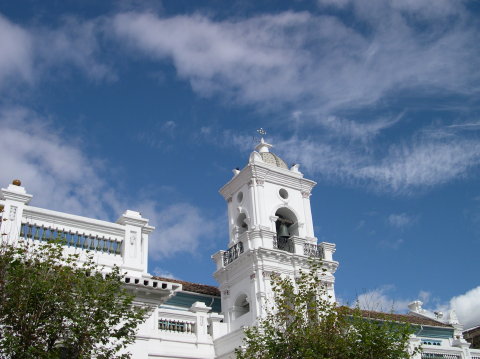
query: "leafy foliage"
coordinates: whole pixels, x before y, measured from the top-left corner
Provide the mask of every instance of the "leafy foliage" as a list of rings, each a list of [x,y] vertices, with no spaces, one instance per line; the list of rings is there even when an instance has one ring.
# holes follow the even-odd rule
[[[324,273],[321,269],[321,263],[311,262],[310,270],[302,272],[295,281],[277,276],[272,279],[273,302],[266,317],[256,326],[246,328],[243,348],[236,349],[237,359],[379,359],[408,359],[411,355],[408,342],[413,330],[408,324],[389,321],[386,317],[382,319],[365,318],[359,308],[338,307],[329,297],[321,279]]]
[[[19,240],[13,245],[7,244],[4,239],[0,245],[0,358],[9,359],[37,359],[70,358],[74,359],[93,358],[103,359],[118,358],[130,358],[130,354],[118,354],[125,346],[134,341],[137,326],[145,320],[146,309],[134,306],[134,296],[126,291],[121,284],[122,274],[117,266],[105,275],[94,263],[90,254],[85,261],[79,261],[79,255],[64,255],[61,241],[54,241],[46,243],[33,243],[29,241]]]

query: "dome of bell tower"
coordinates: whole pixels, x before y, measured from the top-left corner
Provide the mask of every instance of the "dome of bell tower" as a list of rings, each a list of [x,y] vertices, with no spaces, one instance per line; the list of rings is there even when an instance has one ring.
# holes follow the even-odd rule
[[[263,161],[268,164],[273,165],[280,168],[288,169],[288,167],[284,160],[275,154],[269,151],[269,150],[272,146],[272,145],[265,142],[263,138],[262,138],[259,144],[255,147],[256,150],[260,155]]]
[[[288,169],[288,167],[286,163],[280,157],[273,153],[269,152],[260,153],[262,159],[265,163],[274,165],[281,168]]]

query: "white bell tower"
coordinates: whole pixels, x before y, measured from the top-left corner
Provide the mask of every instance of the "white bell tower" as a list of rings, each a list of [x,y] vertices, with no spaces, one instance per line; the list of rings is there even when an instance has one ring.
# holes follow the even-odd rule
[[[228,250],[218,252],[212,256],[218,266],[214,276],[219,283],[222,301],[222,310],[230,333],[237,330],[243,326],[255,324],[258,318],[265,315],[266,299],[271,295],[270,278],[272,273],[293,276],[298,274],[299,269],[307,268],[309,255],[322,258],[326,270],[325,281],[330,296],[334,299],[334,275],[339,263],[331,258],[336,249],[334,244],[323,242],[318,245],[314,233],[310,203],[310,194],[316,183],[304,177],[299,170],[299,165],[293,165],[290,169],[283,160],[270,151],[271,146],[262,139],[250,156],[247,166],[240,170],[234,170],[234,177],[219,190],[228,204],[229,239]]]

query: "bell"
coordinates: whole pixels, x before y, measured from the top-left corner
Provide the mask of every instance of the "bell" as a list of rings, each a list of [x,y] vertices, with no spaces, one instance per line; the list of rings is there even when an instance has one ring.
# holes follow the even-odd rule
[[[279,228],[277,233],[278,237],[290,237],[290,232],[289,234],[288,228],[286,224],[282,222],[281,224],[280,222]]]

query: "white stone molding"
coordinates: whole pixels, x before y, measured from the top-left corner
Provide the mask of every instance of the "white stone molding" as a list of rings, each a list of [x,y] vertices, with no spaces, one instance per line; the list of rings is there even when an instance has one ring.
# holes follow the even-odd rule
[[[27,204],[29,203],[33,196],[32,195],[27,193],[25,188],[21,186],[12,184],[10,184],[7,189],[3,188],[2,187],[0,194],[0,199],[4,199],[9,201],[18,202],[26,205]]]
[[[301,192],[303,198],[310,198],[311,194],[311,193],[312,192],[305,190]]]
[[[259,163],[263,162],[263,160],[261,156],[258,152],[254,151],[250,154],[249,161],[249,163]]]
[[[10,207],[9,220],[14,221],[16,220],[16,216],[18,207],[16,206],[11,205]]]

